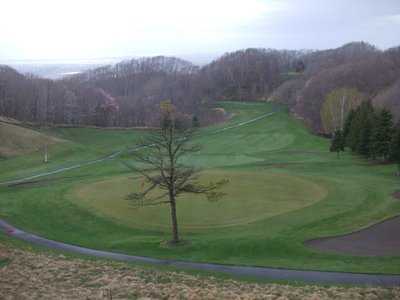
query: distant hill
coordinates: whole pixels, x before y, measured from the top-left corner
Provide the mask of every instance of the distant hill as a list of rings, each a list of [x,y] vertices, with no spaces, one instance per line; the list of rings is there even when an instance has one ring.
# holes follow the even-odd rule
[[[17,155],[24,154],[44,149],[45,145],[50,145],[62,142],[62,140],[40,133],[34,130],[22,127],[21,126],[9,123],[7,122],[15,122],[11,120],[3,118],[0,118],[0,138],[1,142],[0,147],[0,157],[8,157]]]
[[[330,50],[313,52],[301,58],[305,66],[304,72],[285,82],[277,88],[271,96],[270,100],[288,104],[294,113],[305,120],[315,131],[322,131],[320,111],[326,95],[336,88],[355,88],[365,95],[365,99],[370,99],[375,106],[387,108],[393,112],[398,121],[400,117],[400,48],[392,48],[383,52],[368,44],[360,42],[348,44],[339,48]]]
[[[6,66],[0,66],[0,115],[27,122],[58,124],[108,126],[157,126],[159,117],[159,105],[161,101],[169,100],[174,104],[181,115],[188,120],[197,117],[203,125],[218,119],[212,109],[219,100],[259,101],[274,101],[287,104],[293,113],[305,120],[314,131],[322,131],[320,114],[321,108],[327,94],[338,88],[355,88],[373,102],[375,106],[388,108],[400,120],[400,47],[383,51],[365,42],[353,42],[338,48],[318,51],[306,50],[284,50],[251,48],[228,53],[201,67],[180,58],[160,56],[131,59],[89,70],[58,80],[51,80],[30,76],[25,76]]]
[[[90,64],[82,64],[50,63],[45,64],[39,63],[16,63],[14,64],[10,64],[11,67],[15,69],[22,74],[32,74],[43,78],[56,80],[68,76],[81,73],[90,69],[97,68],[103,65],[94,63]]]
[[[135,59],[125,60],[113,65],[109,65],[85,71],[81,75],[77,75],[78,78],[89,80],[96,80],[108,78],[123,77],[143,73],[148,73],[183,74],[190,74],[195,73],[200,69],[190,62],[176,57],[156,56],[154,57],[146,57]]]

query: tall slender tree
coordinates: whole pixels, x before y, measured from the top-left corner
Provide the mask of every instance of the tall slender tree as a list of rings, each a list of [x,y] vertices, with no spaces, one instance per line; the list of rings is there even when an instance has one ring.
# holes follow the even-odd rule
[[[383,158],[381,159],[385,160],[389,157],[391,140],[393,135],[393,117],[390,111],[383,109],[376,115],[376,119],[373,130],[371,138],[371,150],[374,157]]]
[[[340,129],[337,129],[333,135],[331,141],[330,151],[333,152],[337,152],[338,159],[340,156],[340,152],[344,151],[344,145],[345,147],[344,138],[342,132]]]
[[[200,148],[192,143],[193,132],[192,128],[186,129],[176,125],[183,124],[176,121],[175,114],[175,107],[169,102],[163,102],[161,105],[162,118],[161,123],[161,128],[148,136],[141,144],[147,145],[142,150],[135,153],[135,160],[143,167],[135,168],[137,167],[127,166],[142,175],[145,180],[146,185],[141,192],[132,193],[128,198],[137,207],[150,206],[166,204],[170,205],[170,210],[172,233],[172,238],[171,243],[176,244],[181,241],[178,228],[177,203],[179,196],[185,193],[194,194],[204,194],[208,200],[217,200],[224,194],[218,191],[222,185],[227,183],[227,179],[223,179],[217,182],[211,182],[207,184],[201,184],[196,176],[200,170],[190,166],[185,165],[180,161],[184,156],[198,151]]]
[[[371,139],[372,129],[374,125],[375,116],[374,109],[370,101],[365,101],[356,109],[351,117],[353,119],[349,123],[349,129],[346,129],[346,146],[350,147],[352,151],[368,157],[371,155]]]
[[[321,118],[325,133],[329,133],[333,134],[337,129],[343,130],[345,123],[346,118],[348,114],[351,110],[356,108],[362,103],[364,96],[359,92],[355,89],[344,88],[340,88],[332,91],[327,95],[323,104],[320,112]]]
[[[348,114],[345,120],[345,121],[342,134],[343,134],[343,139],[346,145],[348,144],[347,139],[350,133],[353,123],[356,114],[354,109],[351,109]]]
[[[397,164],[397,170],[398,168],[396,175],[399,176],[400,176],[400,128],[398,125],[397,127],[394,131],[391,142],[390,149],[390,159]]]

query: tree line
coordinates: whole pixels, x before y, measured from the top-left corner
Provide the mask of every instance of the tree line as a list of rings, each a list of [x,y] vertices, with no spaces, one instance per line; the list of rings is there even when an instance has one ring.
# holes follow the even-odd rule
[[[330,150],[339,154],[347,148],[356,153],[368,159],[376,160],[384,162],[396,162],[400,168],[400,125],[394,125],[392,113],[386,109],[375,109],[370,101],[364,101],[355,109],[350,110],[345,121],[343,128],[337,128],[332,135]]]
[[[305,71],[286,81],[275,90],[271,96],[271,100],[288,104],[292,112],[303,119],[314,132],[329,134],[331,130],[326,125],[321,114],[327,95],[333,91],[343,88],[351,88],[355,89],[369,99],[375,107],[382,107],[391,110],[396,121],[400,119],[400,108],[397,103],[400,96],[400,47],[389,49],[382,51],[366,43],[351,43],[335,49],[309,52],[302,57],[305,67]]]
[[[266,49],[246,49],[227,54],[207,65],[201,68],[178,58],[161,56],[128,60],[117,64],[101,67],[59,80],[49,80],[27,74],[23,75],[6,66],[0,66],[0,114],[26,122],[41,124],[63,124],[75,126],[89,125],[102,126],[157,126],[160,117],[158,107],[162,100],[169,99],[183,117],[189,119],[196,118],[200,124],[207,124],[219,121],[225,117],[220,110],[214,110],[215,103],[220,100],[231,100],[252,101],[266,98],[272,90],[282,83],[282,74],[295,67],[299,54],[295,51],[282,51]]]
[[[75,126],[89,125],[126,127],[137,126],[157,126],[160,117],[158,108],[161,101],[169,98],[172,103],[185,118],[190,119],[196,117],[200,124],[208,124],[222,120],[224,116],[221,111],[213,109],[219,100],[238,100],[243,101],[270,100],[287,103],[292,111],[306,121],[314,131],[327,133],[331,125],[325,123],[324,118],[329,116],[331,108],[323,106],[327,94],[339,88],[351,87],[371,99],[374,106],[383,106],[391,110],[397,121],[400,117],[400,111],[397,100],[400,95],[400,47],[382,51],[366,43],[351,43],[339,48],[320,51],[296,51],[252,48],[228,53],[203,67],[199,67],[178,58],[160,56],[128,60],[117,64],[101,67],[59,80],[50,80],[28,75],[23,75],[10,68],[0,66],[0,114],[26,122],[32,122],[40,124],[63,124]]]

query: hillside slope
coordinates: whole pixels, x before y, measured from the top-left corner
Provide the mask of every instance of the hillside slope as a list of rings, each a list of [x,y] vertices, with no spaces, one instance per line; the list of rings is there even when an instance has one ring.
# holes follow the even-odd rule
[[[316,132],[322,132],[322,126],[320,112],[327,95],[334,90],[341,88],[355,88],[364,95],[366,99],[373,100],[373,104],[378,107],[384,107],[392,111],[396,118],[400,119],[400,111],[398,101],[400,97],[398,79],[400,75],[400,48],[395,48],[384,51],[380,51],[365,43],[352,43],[339,48],[323,51],[317,51],[301,58],[305,64],[305,70],[295,78],[286,82],[276,89],[270,99],[282,103],[288,104],[294,113],[304,119],[309,126]]]
[[[314,285],[294,286],[270,283],[256,283],[198,275],[166,270],[158,270],[137,266],[129,266],[125,264],[102,261],[93,261],[43,253],[30,252],[26,250],[15,249],[5,244],[0,244],[0,259],[3,255],[9,258],[9,263],[4,267],[0,269],[0,275],[2,279],[2,289],[0,289],[0,298],[7,299],[133,299],[264,299],[398,299],[400,295],[400,288],[362,287],[323,287]]]
[[[400,47],[383,51],[365,42],[353,42],[338,48],[320,51],[259,49],[251,48],[228,53],[201,68],[178,58],[160,56],[129,60],[88,71],[81,74],[54,81],[23,75],[6,66],[0,66],[0,114],[26,122],[61,124],[129,127],[136,126],[157,126],[159,118],[159,104],[166,99],[170,100],[185,119],[190,120],[195,117],[204,125],[213,123],[218,118],[211,109],[217,101],[226,100],[254,101],[268,99],[287,104],[295,114],[304,119],[315,132],[322,131],[320,112],[327,94],[338,88],[354,88],[373,101],[374,105],[390,109],[399,120],[400,110],[396,100],[400,97],[397,81],[400,77]]]
[[[30,153],[38,150],[45,147],[45,145],[50,145],[62,142],[62,140],[57,138],[46,135],[31,129],[26,128],[13,124],[8,123],[1,119],[0,120],[0,157],[8,157],[23,154]]]

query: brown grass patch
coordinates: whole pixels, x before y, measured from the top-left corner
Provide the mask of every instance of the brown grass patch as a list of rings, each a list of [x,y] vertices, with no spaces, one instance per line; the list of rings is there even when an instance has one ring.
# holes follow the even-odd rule
[[[45,145],[52,145],[58,143],[63,142],[63,140],[50,136],[41,133],[31,129],[4,122],[0,122],[0,139],[2,142],[0,146],[0,156],[4,156],[6,157],[24,154],[33,152],[44,148]]]
[[[400,190],[396,191],[391,195],[395,198],[398,199],[400,199]]]
[[[245,283],[233,280],[218,280],[213,277],[196,276],[183,273],[151,270],[138,267],[132,267],[122,263],[116,263],[101,261],[92,261],[80,259],[69,259],[62,255],[50,255],[33,253],[17,249],[10,249],[0,246],[1,251],[7,251],[11,259],[7,265],[0,269],[0,299],[112,299],[155,299],[297,299],[400,299],[400,288],[358,287],[346,288],[342,287],[296,286],[273,284],[265,284]]]

